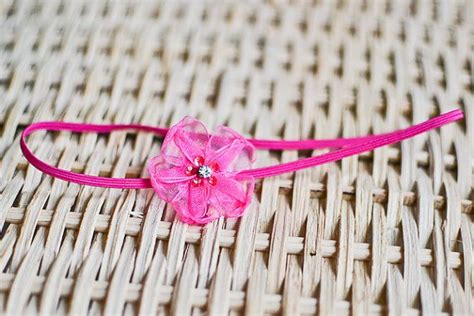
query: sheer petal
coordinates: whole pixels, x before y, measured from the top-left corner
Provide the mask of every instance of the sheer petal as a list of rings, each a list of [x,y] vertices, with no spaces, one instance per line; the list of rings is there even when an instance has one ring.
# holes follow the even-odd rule
[[[199,225],[205,224],[214,220],[220,216],[214,209],[209,206],[209,195],[210,193],[209,186],[206,184],[195,186],[190,182],[188,182],[181,186],[182,190],[180,190],[178,194],[176,194],[174,199],[168,202],[172,205],[180,220],[186,223],[194,225],[198,224]]]
[[[148,167],[148,172],[153,178],[157,178],[161,182],[166,183],[170,183],[182,182],[190,180],[192,177],[186,175],[185,171],[184,166],[177,166],[173,164],[168,163],[162,156],[156,156],[149,162]]]
[[[216,133],[212,135],[208,143],[206,150],[207,161],[210,163],[217,163],[219,167],[222,171],[233,173],[242,170],[250,169],[252,163],[254,160],[254,154],[255,150],[254,146],[243,137],[229,128],[222,126],[217,128]]]
[[[185,117],[179,122],[172,127],[171,127],[166,136],[162,146],[161,154],[171,163],[179,161],[184,164],[191,162],[198,156],[204,156],[206,147],[209,140],[209,135],[207,130],[201,122],[190,117]]]
[[[181,193],[186,191],[187,185],[190,178],[183,172],[182,168],[169,163],[160,155],[153,158],[149,163],[147,168],[150,175],[150,179],[155,192],[164,200],[168,202],[172,201]]]
[[[250,204],[254,187],[254,179],[249,177],[247,178],[243,178],[238,181],[235,178],[229,177],[220,174],[216,175],[217,181],[217,185],[213,189],[210,199],[212,206],[219,212],[221,216],[230,217],[234,217],[241,216],[248,205]]]
[[[207,185],[203,184],[195,186],[189,182],[188,197],[188,209],[191,215],[196,218],[201,218],[205,216],[208,206],[207,202],[209,198],[209,189]]]
[[[195,186],[190,182],[188,185],[186,197],[180,201],[175,201],[174,206],[181,220],[189,224],[205,224],[218,218],[219,214],[209,207],[210,187],[206,184]]]

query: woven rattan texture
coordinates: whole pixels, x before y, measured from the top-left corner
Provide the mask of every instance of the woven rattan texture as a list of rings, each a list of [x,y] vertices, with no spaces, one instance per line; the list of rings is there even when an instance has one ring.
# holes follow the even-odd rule
[[[474,3],[470,1],[317,1],[300,4],[224,2],[160,3],[141,1],[132,2],[0,0],[0,20],[0,313],[136,314],[257,314],[277,313],[298,314],[473,313],[473,258],[474,46]],[[391,131],[420,121],[458,106],[466,112],[465,120],[409,141],[338,162],[258,182],[253,203],[241,220],[221,220],[203,227],[188,226],[176,220],[172,209],[147,190],[123,190],[86,187],[50,178],[29,166],[19,150],[19,134],[28,123],[43,120],[62,120],[78,122],[138,123],[167,126],[188,114],[203,120],[210,128],[223,123],[251,137],[296,139],[362,135]],[[150,134],[118,132],[108,135],[62,133],[34,134],[28,142],[37,155],[60,167],[90,174],[120,177],[146,176],[144,169],[147,159],[159,152],[160,140]],[[282,162],[319,152],[258,152],[257,167]]]

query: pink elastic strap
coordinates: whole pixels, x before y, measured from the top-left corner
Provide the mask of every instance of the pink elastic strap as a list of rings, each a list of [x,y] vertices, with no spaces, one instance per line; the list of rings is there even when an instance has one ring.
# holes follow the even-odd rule
[[[248,139],[257,149],[284,150],[303,150],[323,148],[343,148],[324,154],[278,165],[240,171],[242,175],[260,178],[279,175],[339,160],[349,156],[355,155],[387,145],[396,143],[463,118],[463,113],[459,110],[454,110],[424,122],[399,131],[365,137],[343,138],[328,140],[309,140],[293,141]],[[32,133],[39,130],[83,132],[108,133],[121,130],[133,130],[151,132],[164,137],[169,129],[135,124],[120,124],[106,125],[57,122],[36,122],[28,126],[21,135],[20,145],[25,158],[34,166],[41,171],[51,176],[74,183],[107,188],[134,189],[151,188],[150,178],[111,178],[87,175],[72,172],[49,165],[35,156],[27,146],[26,137]]]

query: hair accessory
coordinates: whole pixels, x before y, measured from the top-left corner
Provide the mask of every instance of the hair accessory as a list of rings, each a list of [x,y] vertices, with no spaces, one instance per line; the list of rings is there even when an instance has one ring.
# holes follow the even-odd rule
[[[239,175],[240,170],[249,170],[254,159],[254,146],[243,137],[227,127],[220,126],[213,135],[209,135],[205,127],[201,122],[189,117],[185,117],[168,131],[159,155],[151,159],[148,165],[148,171],[151,177],[151,183],[154,189],[161,198],[172,205],[183,221],[194,224],[204,224],[221,216],[230,217],[240,216],[251,201],[255,181],[253,177],[248,175]]]
[[[251,201],[255,183],[254,179],[279,175],[331,162],[387,145],[396,143],[463,118],[463,113],[459,110],[453,110],[419,124],[394,132],[363,137],[331,139],[327,140],[307,140],[295,141],[246,139],[228,127],[220,126],[214,134],[209,134],[205,126],[199,121],[187,116],[169,129],[135,124],[102,125],[59,122],[44,122],[34,123],[26,127],[21,136],[20,145],[25,158],[39,170],[51,176],[74,183],[109,188],[134,189],[153,188],[159,197],[172,205],[181,220],[190,224],[204,224],[223,216],[228,218],[241,216]],[[135,130],[149,132],[165,137],[160,154],[150,160],[147,168],[151,178],[110,178],[80,174],[54,167],[37,158],[26,145],[26,137],[37,130],[107,133],[120,130]],[[277,165],[252,169],[255,149],[280,150],[306,150],[319,148],[341,148],[324,154]]]

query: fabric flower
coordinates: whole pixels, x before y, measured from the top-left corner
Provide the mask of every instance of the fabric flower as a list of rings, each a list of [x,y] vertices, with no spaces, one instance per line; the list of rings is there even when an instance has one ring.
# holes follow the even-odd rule
[[[169,130],[165,138],[159,155],[151,159],[148,165],[148,170],[154,190],[164,200],[172,205],[182,221],[191,224],[205,224],[222,216],[227,217],[236,217],[241,216],[251,201],[255,181],[252,177],[239,175],[239,171],[249,169],[254,159],[254,146],[243,137],[231,129],[223,126],[218,127],[215,134],[210,135],[202,122],[186,116]]]

